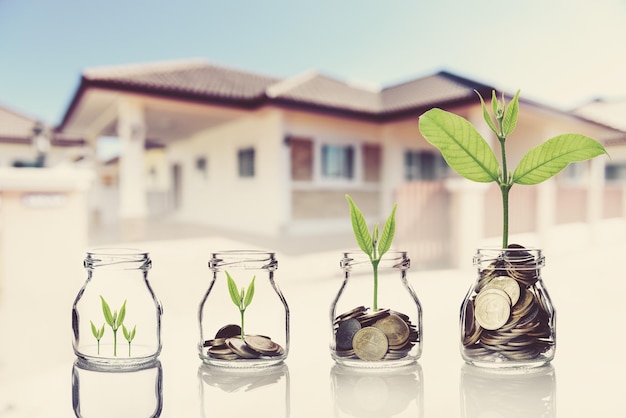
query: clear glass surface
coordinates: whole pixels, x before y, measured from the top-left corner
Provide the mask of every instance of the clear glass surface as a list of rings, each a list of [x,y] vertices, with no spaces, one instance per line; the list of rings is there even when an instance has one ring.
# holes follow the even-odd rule
[[[460,316],[461,342],[460,346],[463,359],[468,363],[482,367],[523,369],[542,366],[550,362],[554,357],[556,346],[556,316],[554,308],[542,280],[541,270],[546,261],[540,250],[514,246],[506,249],[479,249],[474,260],[478,273],[476,281],[469,289],[461,307]]]
[[[198,343],[198,355],[206,364],[232,368],[257,368],[275,365],[283,361],[287,357],[289,350],[289,309],[286,301],[276,282],[276,271],[278,267],[278,261],[273,252],[239,250],[212,253],[209,262],[209,268],[212,276],[208,289],[201,301],[199,308],[200,339]],[[229,286],[229,277],[233,280]]]
[[[157,358],[161,350],[161,327],[162,307],[148,281],[148,273],[152,263],[148,253],[133,249],[109,248],[111,249],[97,249],[88,253],[84,261],[84,266],[87,272],[87,279],[75,299],[72,309],[73,346],[76,356],[84,363],[94,367],[108,369],[141,367]]]
[[[374,368],[397,367],[413,363],[420,357],[422,350],[422,309],[418,298],[407,278],[407,271],[410,267],[410,261],[404,251],[391,251],[384,254],[378,266],[378,274],[375,278],[372,263],[366,254],[357,251],[344,253],[340,263],[343,273],[343,282],[330,308],[330,356],[339,364],[350,367]]]

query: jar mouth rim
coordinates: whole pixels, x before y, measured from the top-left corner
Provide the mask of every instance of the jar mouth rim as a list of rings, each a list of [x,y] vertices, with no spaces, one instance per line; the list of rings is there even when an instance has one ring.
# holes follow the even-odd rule
[[[93,248],[87,251],[87,256],[96,256],[94,255],[103,256],[147,256],[150,254],[148,252],[140,249],[127,247],[96,247],[98,248]]]
[[[349,250],[340,252],[344,255],[344,257],[348,255],[361,255],[367,257],[368,255],[359,248]],[[389,250],[383,254],[383,257],[390,255],[408,255],[408,252],[404,250]]]
[[[271,255],[275,255],[274,251],[265,250],[251,249],[230,249],[228,250],[224,250],[214,251],[210,253],[212,258],[213,257],[218,254],[239,255],[260,255],[264,254]]]

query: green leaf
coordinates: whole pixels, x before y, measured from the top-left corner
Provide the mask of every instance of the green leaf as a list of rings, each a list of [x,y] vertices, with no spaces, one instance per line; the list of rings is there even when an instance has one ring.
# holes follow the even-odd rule
[[[109,306],[105,300],[100,294],[100,296],[102,303],[102,308],[104,317],[106,322],[109,326],[113,327],[115,326],[115,322]]]
[[[248,287],[243,304],[244,309],[247,308],[250,304],[253,298],[255,290],[255,275]]]
[[[98,331],[96,327],[92,321],[90,321],[92,333],[96,339],[99,339],[98,332]]]
[[[480,99],[481,104],[483,112],[483,117],[486,122],[492,131],[498,136],[498,132],[496,127],[483,99],[479,92],[475,90],[476,93]]]
[[[105,324],[103,324],[99,331],[98,339],[99,338],[100,340],[103,336],[105,331]]]
[[[122,328],[124,336],[127,341],[130,341],[130,335],[125,325],[122,325]]]
[[[121,308],[117,317],[116,324],[116,328],[119,328],[123,323],[125,317],[126,311],[126,300],[125,300]]]
[[[522,159],[516,168],[513,174],[513,182],[518,184],[527,185],[532,185],[540,183],[554,176],[566,167],[569,163],[587,160],[603,154],[607,154],[606,150],[598,141],[580,134],[563,134],[552,138],[540,145],[530,150]]]
[[[227,281],[229,293],[232,301],[238,308],[240,305],[240,301],[239,292],[236,284],[234,280],[226,270],[225,272],[227,277]]]
[[[498,113],[499,109],[499,104],[495,90],[492,90],[492,98],[491,102],[493,115],[497,118]],[[493,131],[497,134],[499,133],[495,130]]]
[[[366,221],[362,213],[355,203],[349,195],[345,195],[350,207],[350,212],[352,225],[355,237],[358,245],[367,255],[371,257],[373,247],[372,246],[372,240],[370,236]]]
[[[478,182],[498,182],[499,166],[494,153],[487,143],[469,121],[455,114],[435,108],[423,114],[419,119],[419,128],[421,133],[427,141],[440,150],[447,163],[460,175],[470,180]]]
[[[385,223],[382,233],[378,248],[379,252],[379,259],[390,249],[395,232],[395,213],[397,208],[397,204],[394,204],[392,211]]]
[[[130,340],[132,341],[134,338],[136,334],[136,324],[133,328],[133,329],[130,334]]]
[[[518,90],[512,100],[506,108],[506,109],[502,125],[503,136],[506,137],[512,133],[516,126],[519,110],[519,98],[520,90]]]

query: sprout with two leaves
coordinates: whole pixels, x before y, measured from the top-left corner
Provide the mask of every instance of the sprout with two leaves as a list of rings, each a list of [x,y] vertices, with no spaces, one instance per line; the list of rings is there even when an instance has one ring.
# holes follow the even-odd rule
[[[395,232],[395,215],[397,204],[394,204],[393,208],[383,228],[382,232],[379,237],[379,226],[375,223],[371,236],[368,228],[366,220],[363,214],[349,195],[345,195],[350,207],[351,222],[357,243],[362,251],[369,257],[373,268],[373,310],[378,311],[378,267],[383,255],[390,249]]]
[[[501,158],[501,166],[487,142],[469,121],[455,114],[436,108],[427,111],[419,119],[419,129],[424,138],[441,152],[448,165],[460,175],[475,182],[497,182],[501,191],[503,211],[502,248],[508,248],[509,222],[509,191],[514,184],[533,185],[540,183],[556,175],[570,163],[583,161],[608,153],[598,141],[583,135],[570,133],[556,136],[530,150],[521,160],[513,172],[509,171],[505,146],[507,138],[516,127],[519,109],[519,90],[508,105],[503,97],[498,101],[495,91],[492,91],[492,114],[490,114],[481,95],[477,92],[481,102],[484,120],[497,137],[500,144]]]
[[[101,295],[102,308],[104,316],[106,322],[111,328],[113,332],[114,342],[114,356],[117,356],[117,332],[120,327],[123,323],[126,313],[126,299],[124,302],[118,313],[117,309],[112,313],[108,303],[106,301]],[[133,336],[134,338],[134,331]]]
[[[104,334],[105,329],[105,325],[104,322],[102,326],[99,330],[92,321],[90,321],[92,333],[96,339],[97,341],[97,353],[99,356],[100,352],[100,341],[102,338]]]
[[[245,335],[244,328],[244,314],[246,309],[252,301],[254,294],[255,288],[254,284],[255,280],[255,275],[252,279],[246,291],[243,287],[240,290],[234,280],[229,273],[225,271],[227,278],[228,289],[232,301],[239,308],[241,319],[241,339],[244,339]]]

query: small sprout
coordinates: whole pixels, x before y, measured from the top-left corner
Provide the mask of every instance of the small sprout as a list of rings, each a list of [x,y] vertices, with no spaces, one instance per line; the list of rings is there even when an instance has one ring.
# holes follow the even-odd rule
[[[379,239],[379,228],[378,224],[375,225],[371,237],[369,232],[365,218],[363,214],[349,195],[345,195],[349,204],[352,226],[357,243],[363,252],[368,255],[372,265],[374,277],[373,306],[374,311],[378,311],[378,266],[383,255],[390,249],[395,232],[395,215],[397,204],[394,205],[390,215],[387,219]]]
[[[255,280],[255,275],[252,279],[248,287],[247,292],[243,287],[239,290],[234,280],[226,270],[227,281],[229,293],[232,301],[238,308],[240,312],[241,320],[241,338],[243,339],[245,335],[244,328],[244,314],[246,309],[252,301],[254,294],[255,288],[254,284]]]
[[[128,331],[125,325],[122,325],[122,329],[124,336],[128,343],[128,355],[130,358],[131,354],[131,343],[135,336],[136,332],[136,324],[133,328],[131,332]]]
[[[126,299],[118,312],[117,310],[112,313],[109,305],[104,298],[100,295],[101,300],[102,304],[102,308],[106,323],[110,326],[113,332],[114,340],[114,356],[117,356],[117,331],[123,324],[126,312]]]
[[[96,339],[97,341],[97,353],[99,356],[100,352],[100,341],[104,334],[105,328],[105,324],[103,324],[101,328],[97,330],[97,328],[93,322],[94,321],[90,321],[92,333]]]

